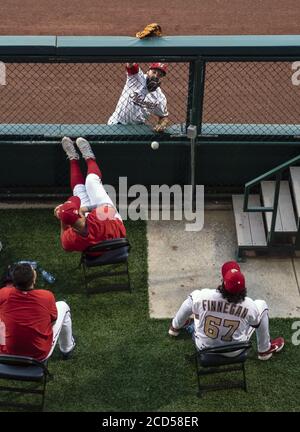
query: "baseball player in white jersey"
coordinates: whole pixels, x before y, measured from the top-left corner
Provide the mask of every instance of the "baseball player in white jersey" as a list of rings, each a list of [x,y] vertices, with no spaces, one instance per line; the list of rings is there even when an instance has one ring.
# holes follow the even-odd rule
[[[201,350],[205,348],[219,346],[227,344],[248,341],[256,329],[258,352],[258,359],[263,360],[268,360],[274,352],[279,352],[284,346],[284,340],[281,336],[270,341],[269,326],[268,307],[265,301],[261,300],[253,300],[246,296],[245,277],[240,271],[239,265],[234,261],[226,262],[222,267],[222,272],[223,280],[222,285],[215,289],[205,289],[193,291],[183,303],[176,314],[169,329],[169,335],[174,336],[178,336],[180,328],[184,328],[190,333],[192,333],[197,349]],[[192,315],[194,315],[194,322],[188,319]]]
[[[127,73],[127,79],[121,95],[114,112],[108,120],[108,125],[117,124],[144,124],[153,113],[159,120],[153,129],[157,132],[164,132],[168,122],[167,99],[160,87],[161,81],[166,74],[167,69],[167,65],[163,63],[152,63],[145,75],[137,63],[127,63],[126,67]]]

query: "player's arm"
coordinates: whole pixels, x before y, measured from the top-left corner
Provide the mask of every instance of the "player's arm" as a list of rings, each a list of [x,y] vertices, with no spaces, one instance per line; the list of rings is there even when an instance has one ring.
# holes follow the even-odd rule
[[[168,116],[163,116],[165,117],[158,117],[158,121],[154,128],[155,132],[164,132],[168,124]]]
[[[264,301],[264,304],[262,308],[260,310],[255,303],[256,302],[252,302],[254,303],[253,307],[249,309],[249,314],[248,312],[247,319],[248,323],[252,328],[257,329],[260,325],[262,316],[265,311],[268,311],[268,307],[266,303]]]
[[[63,234],[67,228],[71,227],[70,226],[65,224],[61,221],[60,222],[61,226],[60,227],[60,234],[63,235]]]
[[[58,215],[58,212],[59,208],[63,205],[61,204],[57,206],[54,210],[54,216],[60,221],[61,225],[61,232],[63,232],[68,226],[69,225],[65,225],[60,219]]]
[[[50,299],[50,303],[49,308],[50,317],[52,325],[56,322],[58,314],[57,308],[54,296],[51,292],[52,295]]]
[[[57,213],[59,208],[60,208],[62,204],[59,205],[54,208],[54,216],[58,219],[59,219],[58,214],[59,213]]]
[[[136,75],[139,71],[139,65],[136,63],[126,63],[126,69],[128,76]]]
[[[76,233],[71,229],[63,229],[62,225],[61,227],[61,232],[60,237],[62,248],[66,251],[74,251],[78,249],[75,247],[76,239]]]
[[[79,211],[79,215],[85,217],[85,214],[88,212],[90,212],[98,206],[97,204],[93,205],[80,207]]]
[[[191,296],[189,296],[182,304],[172,321],[172,327],[177,330],[183,327],[186,322],[193,312],[193,301]]]
[[[68,228],[69,225],[65,225],[60,219],[58,215],[58,210],[61,206],[62,205],[58,205],[54,210],[54,216],[60,221],[61,235],[62,235],[64,231]]]

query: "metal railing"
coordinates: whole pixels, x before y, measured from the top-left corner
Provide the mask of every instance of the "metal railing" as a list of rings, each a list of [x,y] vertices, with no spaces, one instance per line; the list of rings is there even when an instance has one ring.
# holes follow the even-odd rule
[[[144,41],[124,37],[0,36],[0,60],[5,67],[6,78],[0,85],[0,190],[31,188],[65,188],[68,184],[66,161],[59,145],[62,136],[84,136],[94,143],[107,172],[112,174],[107,182],[116,183],[116,161],[129,178],[130,183],[155,184],[160,173],[160,183],[175,184],[199,183],[214,187],[243,185],[246,179],[270,167],[269,149],[263,150],[259,166],[253,157],[250,164],[247,158],[251,150],[248,144],[265,146],[270,143],[276,147],[298,145],[299,121],[300,115],[298,97],[300,83],[292,77],[297,77],[292,66],[300,57],[300,36],[245,36],[189,36],[154,38]],[[145,73],[152,62],[163,62],[168,64],[168,72],[162,83],[162,90],[167,100],[169,123],[165,133],[158,133],[153,129],[158,119],[155,110],[143,124],[110,124],[109,120],[116,109],[126,82],[125,66],[126,62],[138,62]],[[190,124],[196,126],[196,136],[191,143],[191,162],[189,157],[187,129]],[[160,153],[144,153],[154,139],[162,144]],[[233,157],[230,150],[233,145],[244,146],[243,150]],[[13,158],[15,167],[14,172],[8,167]],[[131,88],[127,93],[131,98],[136,98]],[[215,152],[211,146],[222,144]],[[222,174],[212,175],[214,170]],[[139,156],[143,149],[144,157]]]
[[[267,240],[268,245],[272,245],[274,238],[276,219],[277,214],[279,197],[280,187],[280,180],[281,182],[283,172],[287,169],[292,165],[300,161],[300,155],[293,158],[278,166],[258,177],[245,184],[244,195],[244,201],[243,212],[263,212],[261,213],[271,212],[272,214],[270,232],[268,233]],[[250,192],[251,189],[262,182],[262,181],[270,178],[276,176],[275,192],[274,194],[273,205],[268,207],[266,206],[257,206],[249,207],[248,204]]]

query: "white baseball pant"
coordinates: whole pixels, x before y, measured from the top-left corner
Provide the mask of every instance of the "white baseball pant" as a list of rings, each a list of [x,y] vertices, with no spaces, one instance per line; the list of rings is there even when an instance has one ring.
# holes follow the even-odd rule
[[[81,206],[86,206],[95,205],[100,206],[106,204],[116,209],[115,205],[107,193],[104,188],[101,180],[99,176],[95,173],[91,173],[86,176],[85,184],[78,184],[74,187],[73,191],[73,195],[79,197],[81,201]],[[122,221],[121,215],[117,212],[114,216]]]
[[[49,358],[52,354],[56,345],[57,341],[58,341],[60,351],[63,353],[67,353],[73,349],[75,345],[75,342],[72,333],[72,325],[71,314],[70,309],[66,302],[62,301],[58,301],[56,304],[58,314],[57,319],[53,326],[53,339],[51,348],[45,360]]]

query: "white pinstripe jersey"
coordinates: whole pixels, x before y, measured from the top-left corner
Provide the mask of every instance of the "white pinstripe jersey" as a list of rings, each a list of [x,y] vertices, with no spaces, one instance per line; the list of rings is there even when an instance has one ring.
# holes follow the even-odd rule
[[[218,290],[213,289],[194,290],[190,295],[193,302],[192,311],[195,316],[195,337],[199,339],[207,347],[225,344],[232,342],[239,342],[247,340],[249,329],[252,326],[257,326],[260,321],[260,313],[254,301],[250,297],[245,297],[244,301],[236,304],[227,302]]]
[[[153,114],[162,117],[168,116],[167,105],[167,101],[165,96],[159,86],[154,92],[148,92],[146,84],[146,79],[147,75],[142,72],[138,65],[134,65],[132,69],[134,72],[134,66],[137,71],[136,73],[129,73],[131,69],[127,69],[127,79],[121,95],[114,112],[109,119],[108,124],[115,124],[119,123],[124,124],[144,124],[151,114]]]

